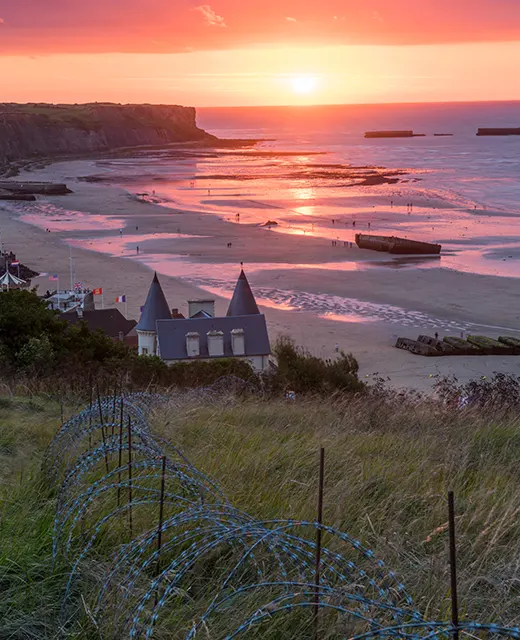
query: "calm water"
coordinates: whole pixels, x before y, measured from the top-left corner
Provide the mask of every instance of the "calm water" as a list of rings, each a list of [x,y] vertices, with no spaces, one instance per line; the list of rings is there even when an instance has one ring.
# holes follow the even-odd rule
[[[317,236],[341,242],[352,242],[356,231],[398,235],[443,244],[442,267],[501,276],[520,276],[520,137],[476,137],[478,127],[501,126],[520,126],[520,103],[497,103],[263,108],[201,109],[198,113],[199,125],[222,138],[263,138],[257,147],[176,160],[166,151],[135,159],[103,162],[99,165],[123,184],[127,175],[129,190],[155,192],[166,205],[178,209],[210,212],[239,223],[262,224],[274,219],[277,232]],[[360,186],[352,174],[353,167],[382,167],[375,172],[402,171],[398,184]],[[364,139],[364,131],[376,129],[411,129],[426,136],[407,139]],[[439,265],[428,261],[421,265],[390,261],[387,266],[426,268]],[[435,133],[454,135],[435,138]],[[414,202],[412,212],[406,205]]]
[[[473,202],[520,213],[520,137],[476,137],[478,127],[520,127],[520,102],[503,102],[499,103],[465,103],[410,105],[368,105],[290,108],[198,109],[198,124],[219,137],[276,138],[276,142],[265,142],[262,147],[269,149],[323,150],[329,152],[326,161],[356,164],[379,164],[388,167],[408,167],[433,172],[422,177],[426,187],[438,189],[455,202]],[[363,138],[365,130],[410,129],[419,134],[426,134],[425,138],[370,140]],[[433,137],[434,133],[452,133],[454,137]]]
[[[520,137],[476,137],[478,127],[520,126],[520,102],[498,103],[261,108],[198,109],[198,125],[220,137],[265,139],[255,147],[194,154],[180,160],[167,151],[150,153],[136,158],[99,161],[98,170],[134,193],[154,193],[164,206],[187,211],[204,211],[241,224],[261,224],[276,220],[274,231],[300,235],[314,235],[343,243],[353,242],[356,231],[396,235],[442,243],[443,249],[440,267],[503,276],[520,276]],[[101,221],[67,211],[46,211],[44,203],[25,208],[27,221],[36,221],[40,214],[43,225],[79,231],[103,227]],[[364,139],[364,131],[377,129],[411,129],[426,136],[409,139]],[[375,256],[376,268],[438,268],[439,261],[406,261]],[[403,172],[397,184],[358,186],[365,173]],[[125,225],[121,219],[107,222],[107,231]],[[454,134],[448,137],[434,137],[434,133]],[[380,167],[359,170],[354,167]],[[345,270],[353,267],[345,261]]]

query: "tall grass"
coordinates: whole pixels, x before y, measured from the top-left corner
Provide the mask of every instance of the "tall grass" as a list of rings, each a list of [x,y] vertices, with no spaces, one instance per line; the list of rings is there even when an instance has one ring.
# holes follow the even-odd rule
[[[52,536],[55,513],[55,496],[44,480],[40,468],[42,454],[59,424],[60,408],[52,402],[30,399],[11,399],[0,398],[0,638],[12,640],[32,640],[58,637],[60,630],[57,622],[63,590],[67,577],[68,567],[61,564],[52,565]],[[76,613],[70,629],[81,626],[81,617]]]
[[[400,576],[420,611],[431,619],[449,619],[449,590],[446,494],[449,488],[455,490],[460,581],[461,618],[519,624],[520,566],[520,418],[513,413],[498,417],[485,411],[455,410],[429,401],[368,395],[343,399],[262,400],[246,398],[233,404],[195,402],[180,411],[176,406],[157,408],[152,417],[152,429],[181,448],[195,466],[216,479],[233,505],[260,519],[315,519],[319,446],[326,449],[325,522],[358,538]],[[36,400],[15,400],[0,400],[0,640],[67,637],[86,640],[100,635],[88,618],[88,588],[84,589],[87,601],[73,599],[70,611],[59,611],[69,568],[63,561],[54,566],[50,555],[56,498],[40,472],[41,457],[60,421],[60,404]],[[105,539],[97,550],[96,561],[107,557],[109,550]],[[127,531],[111,530],[110,541],[120,535],[120,543],[127,542]],[[176,602],[170,602],[171,629],[176,629]],[[332,542],[325,534],[324,545]],[[277,638],[291,637],[278,633]]]
[[[421,612],[432,618],[449,619],[449,579],[447,517],[447,491],[455,490],[462,615],[471,619],[497,620],[510,624],[519,623],[520,560],[520,417],[510,415],[495,421],[492,415],[449,409],[427,401],[417,403],[363,397],[349,402],[325,402],[321,399],[294,403],[281,401],[259,402],[249,400],[231,408],[202,406],[184,414],[169,411],[155,417],[156,428],[181,447],[197,467],[218,479],[231,502],[260,519],[280,518],[315,519],[318,472],[318,451],[321,445],[326,451],[325,523],[346,531],[372,549],[389,567],[399,573]]]

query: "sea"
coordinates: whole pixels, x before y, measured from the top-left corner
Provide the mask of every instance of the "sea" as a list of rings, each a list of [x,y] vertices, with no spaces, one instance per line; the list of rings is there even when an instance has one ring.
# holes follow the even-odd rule
[[[470,103],[318,106],[310,107],[203,108],[198,110],[198,125],[221,139],[258,139],[256,146],[202,153],[178,159],[170,152],[154,151],[139,157],[99,162],[99,167],[132,192],[152,194],[158,203],[179,210],[213,213],[235,223],[270,224],[274,232],[319,236],[341,245],[353,242],[356,232],[390,235],[438,243],[443,247],[442,267],[481,274],[520,277],[520,136],[480,137],[475,134],[480,127],[520,127],[520,102]],[[363,136],[367,130],[413,130],[417,137],[368,139]],[[397,259],[383,262],[391,268],[438,268],[438,262]]]

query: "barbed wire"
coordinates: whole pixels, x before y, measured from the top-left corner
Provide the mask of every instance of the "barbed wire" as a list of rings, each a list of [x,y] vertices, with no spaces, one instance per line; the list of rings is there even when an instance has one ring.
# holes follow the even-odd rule
[[[99,398],[62,425],[48,449],[44,462],[47,479],[58,486],[53,545],[53,557],[65,556],[72,566],[63,599],[62,612],[83,584],[88,585],[92,615],[103,638],[149,639],[160,626],[176,628],[176,637],[193,640],[200,635],[229,640],[250,632],[269,633],[287,625],[286,637],[304,636],[329,624],[336,630],[334,636],[359,640],[387,637],[420,640],[453,636],[454,630],[450,622],[425,620],[402,582],[372,551],[346,533],[316,522],[296,520],[259,520],[233,507],[215,481],[197,469],[177,447],[152,433],[149,422],[151,412],[158,407],[184,412],[197,403],[234,402],[239,394],[255,390],[235,377],[224,377],[211,386],[165,396],[139,393]],[[458,626],[459,631],[520,638],[520,628],[465,621]],[[316,535],[319,530],[328,543],[321,548],[320,579],[316,582]]]

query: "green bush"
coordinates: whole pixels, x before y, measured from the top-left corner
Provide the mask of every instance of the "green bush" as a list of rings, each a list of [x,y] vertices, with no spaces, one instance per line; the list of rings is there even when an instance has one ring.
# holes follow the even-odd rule
[[[286,336],[280,336],[273,349],[278,362],[278,369],[273,380],[274,386],[279,389],[290,390],[301,393],[318,393],[340,391],[360,391],[364,390],[364,385],[358,378],[359,367],[355,358],[350,354],[341,353],[336,360],[324,360],[312,355],[302,347],[296,346],[293,340]]]

